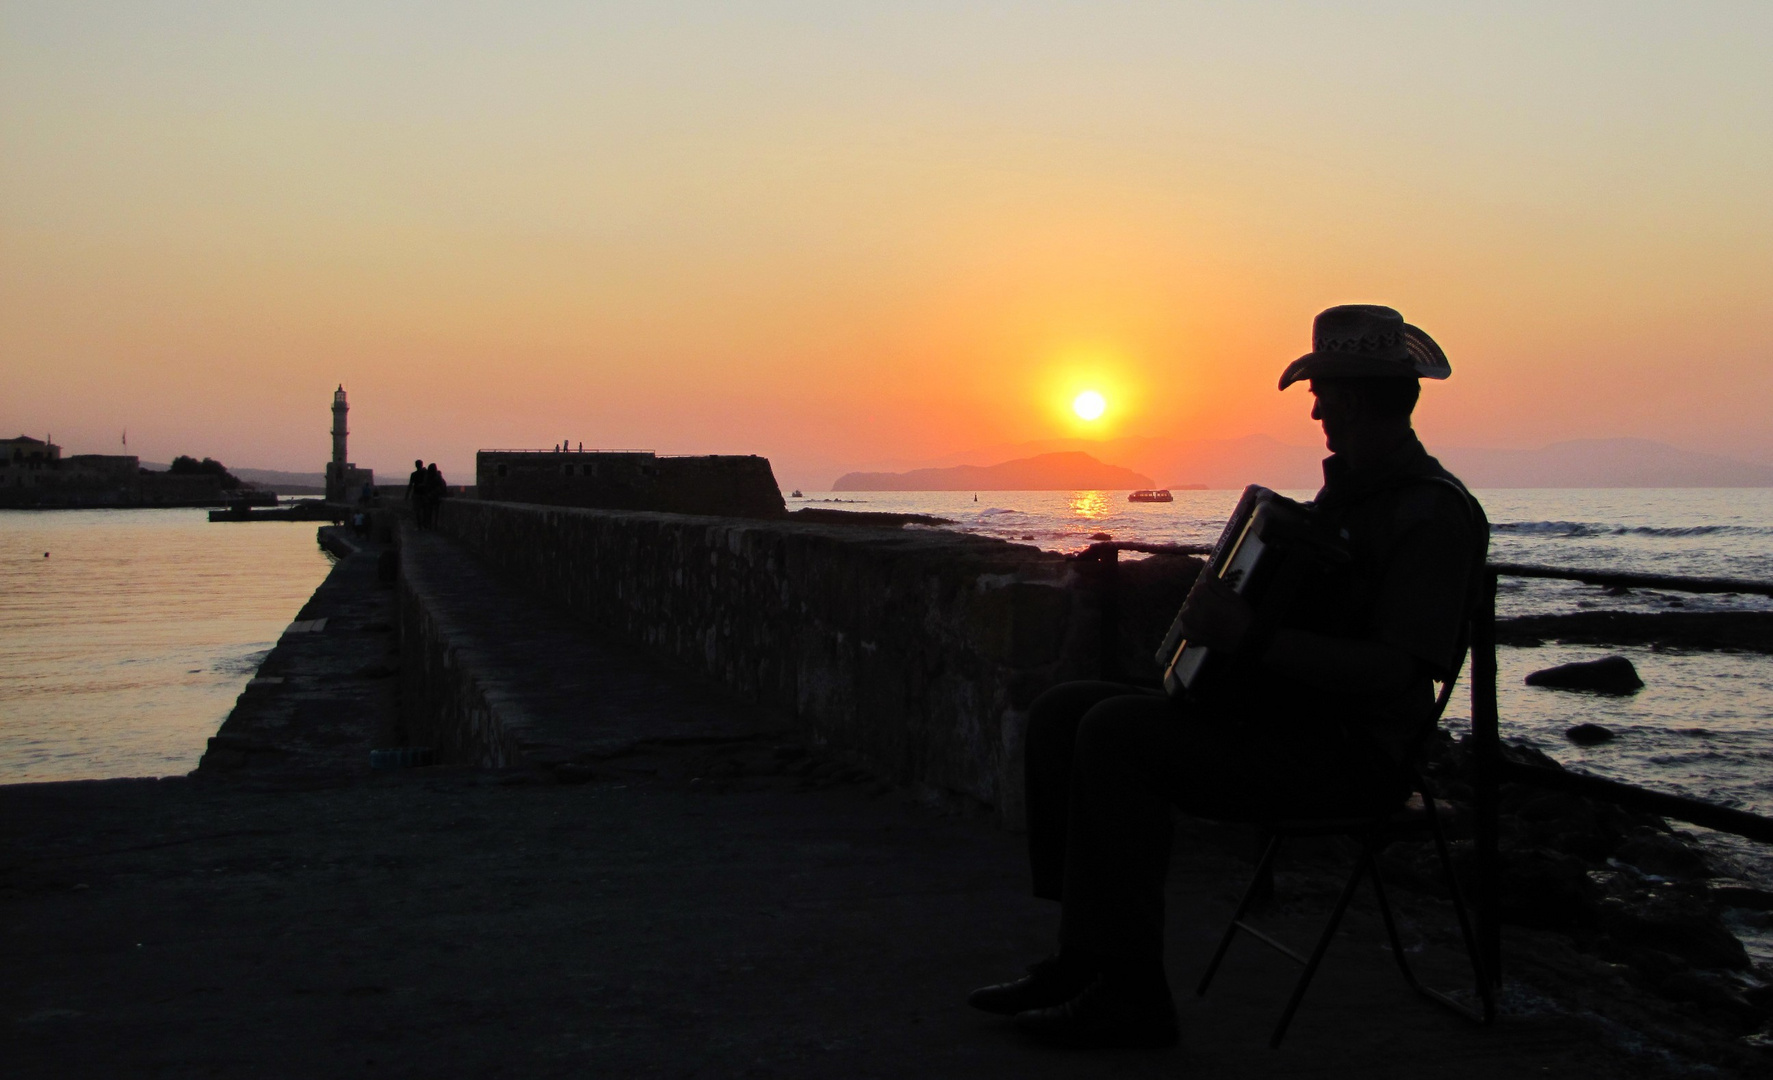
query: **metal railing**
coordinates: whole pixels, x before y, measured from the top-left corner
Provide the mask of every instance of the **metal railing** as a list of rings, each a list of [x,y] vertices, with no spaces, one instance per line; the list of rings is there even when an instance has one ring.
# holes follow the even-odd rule
[[[1131,541],[1101,541],[1069,556],[1095,576],[1094,587],[1100,603],[1101,630],[1098,635],[1097,669],[1101,678],[1116,681],[1128,680],[1120,652],[1120,622],[1118,578],[1120,553],[1124,551],[1155,555],[1211,555],[1211,546],[1150,543]]]
[[[1773,596],[1773,584],[1736,579],[1704,578],[1640,574],[1570,568],[1557,568],[1520,564],[1492,563],[1487,567],[1493,575],[1545,579],[1565,579],[1587,584],[1628,588],[1643,588],[1692,593],[1733,593]]]

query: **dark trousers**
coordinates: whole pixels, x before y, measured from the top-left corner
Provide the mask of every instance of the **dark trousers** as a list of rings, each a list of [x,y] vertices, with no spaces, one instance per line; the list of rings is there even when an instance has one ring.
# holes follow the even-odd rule
[[[1171,806],[1200,817],[1254,821],[1278,818],[1383,812],[1401,803],[1408,786],[1381,754],[1348,737],[1339,726],[1307,717],[1180,703],[1159,692],[1106,682],[1074,682],[1052,688],[1032,703],[1026,747],[1028,837],[1035,896],[1062,901],[1060,952],[1069,960],[1140,979],[1162,978],[1163,892],[1172,841]]]

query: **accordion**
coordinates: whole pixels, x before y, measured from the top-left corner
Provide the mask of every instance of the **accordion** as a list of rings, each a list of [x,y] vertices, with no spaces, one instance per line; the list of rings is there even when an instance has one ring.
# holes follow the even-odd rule
[[[1316,582],[1335,574],[1351,560],[1344,539],[1322,522],[1312,507],[1290,500],[1267,488],[1251,485],[1244,491],[1189,596],[1210,576],[1224,581],[1255,610],[1252,632],[1259,635],[1275,627]],[[1215,681],[1227,661],[1212,656],[1212,650],[1186,640],[1179,613],[1158,654],[1165,690],[1172,696],[1189,696]]]

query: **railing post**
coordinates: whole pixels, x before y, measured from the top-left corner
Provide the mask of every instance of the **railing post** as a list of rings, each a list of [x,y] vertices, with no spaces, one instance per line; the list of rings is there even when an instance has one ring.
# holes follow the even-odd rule
[[[1472,762],[1476,817],[1475,839],[1476,855],[1475,905],[1479,949],[1486,976],[1497,986],[1501,981],[1499,818],[1499,771],[1500,749],[1495,622],[1497,574],[1486,567],[1480,579],[1471,635],[1471,684]]]
[[[1116,682],[1125,677],[1120,660],[1119,549],[1104,544],[1095,554],[1100,602],[1101,625],[1098,662],[1099,678]]]

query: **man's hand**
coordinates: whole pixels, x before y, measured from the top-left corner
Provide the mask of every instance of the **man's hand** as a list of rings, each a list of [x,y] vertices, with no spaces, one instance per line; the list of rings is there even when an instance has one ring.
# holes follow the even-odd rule
[[[1208,576],[1192,592],[1180,615],[1186,637],[1190,642],[1230,654],[1236,653],[1243,644],[1254,620],[1254,611],[1248,603],[1220,578]]]

